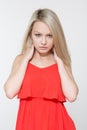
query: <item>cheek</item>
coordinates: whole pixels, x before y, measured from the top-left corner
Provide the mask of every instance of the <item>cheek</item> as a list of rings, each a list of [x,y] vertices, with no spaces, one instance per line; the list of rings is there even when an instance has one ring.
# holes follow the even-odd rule
[[[49,46],[52,47],[54,46],[53,40],[49,42]]]
[[[34,38],[33,37],[32,42],[34,46],[38,45],[38,41]]]
[[[34,37],[32,39],[34,45],[38,45],[40,43],[40,39],[38,39]]]

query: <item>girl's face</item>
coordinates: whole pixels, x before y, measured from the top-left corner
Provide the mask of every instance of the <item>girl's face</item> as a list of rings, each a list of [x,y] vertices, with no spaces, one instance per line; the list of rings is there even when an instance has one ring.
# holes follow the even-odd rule
[[[31,36],[33,43],[34,46],[37,52],[41,54],[48,54],[51,50],[53,47],[53,37],[51,32],[48,26],[49,25],[47,25],[44,23],[40,21],[36,21],[38,22],[35,22],[32,29]]]

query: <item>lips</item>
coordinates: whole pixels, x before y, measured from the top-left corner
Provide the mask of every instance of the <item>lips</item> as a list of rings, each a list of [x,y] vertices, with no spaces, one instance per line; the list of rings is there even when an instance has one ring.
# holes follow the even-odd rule
[[[40,49],[45,50],[48,48],[46,47],[39,47]]]

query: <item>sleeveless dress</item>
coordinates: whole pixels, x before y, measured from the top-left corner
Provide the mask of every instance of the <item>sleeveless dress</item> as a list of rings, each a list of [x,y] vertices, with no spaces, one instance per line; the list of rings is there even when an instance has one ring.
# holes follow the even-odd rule
[[[16,125],[16,130],[76,130],[74,123],[70,116],[68,114],[64,105],[64,102],[66,102],[66,100],[63,94],[61,85],[61,81],[60,76],[58,70],[58,65],[56,64],[54,64],[44,68],[40,68],[30,63],[29,63],[27,67],[26,71],[21,88],[19,94],[18,92],[18,97],[20,100],[19,108],[18,113]]]

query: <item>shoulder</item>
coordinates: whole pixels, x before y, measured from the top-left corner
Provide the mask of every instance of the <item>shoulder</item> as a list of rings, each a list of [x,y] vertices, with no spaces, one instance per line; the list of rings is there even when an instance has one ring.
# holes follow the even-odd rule
[[[20,54],[16,56],[14,60],[14,63],[17,62],[22,59],[23,55],[24,54]]]
[[[20,54],[16,56],[13,62],[13,67],[16,65],[20,63],[20,62],[23,58],[23,54]]]

